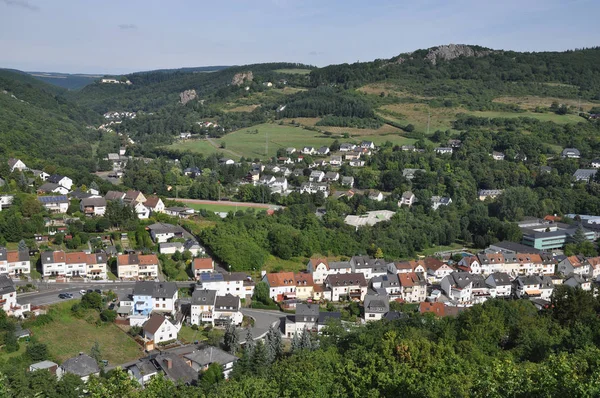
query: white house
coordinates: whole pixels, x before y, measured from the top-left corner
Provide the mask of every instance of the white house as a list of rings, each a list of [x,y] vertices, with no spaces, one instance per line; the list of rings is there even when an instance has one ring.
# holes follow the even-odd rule
[[[150,211],[143,203],[137,202],[132,202],[133,207],[138,219],[148,219],[150,215]]]
[[[591,268],[589,262],[582,256],[569,256],[563,260],[558,263],[557,271],[565,276],[569,276],[572,274],[583,276],[588,276],[591,272]]]
[[[323,171],[317,170],[313,170],[315,171],[312,171],[309,177],[309,181],[312,182],[322,182],[325,176],[325,174]]]
[[[152,341],[156,344],[176,340],[180,328],[172,323],[167,318],[162,315],[156,313],[151,315],[147,322],[143,326],[143,330],[144,336],[147,340]]]
[[[23,163],[20,159],[11,158],[8,162],[9,167],[11,172],[14,172],[15,170],[24,171],[28,169],[24,162]]]
[[[439,154],[451,154],[453,153],[453,149],[450,147],[437,147],[436,149],[435,147],[435,152]]]
[[[383,201],[384,197],[382,193],[379,191],[371,191],[370,193],[369,191],[368,197],[371,201],[372,200],[380,202]]]
[[[188,362],[194,371],[199,372],[205,371],[212,363],[216,363],[220,364],[223,370],[224,379],[228,379],[235,363],[239,358],[226,352],[216,347],[211,346],[207,346],[184,355],[184,359]]]
[[[22,274],[30,274],[30,258],[28,250],[16,251],[7,251],[7,249],[3,247],[0,247],[0,274],[6,274],[11,275],[18,276]]]
[[[254,290],[254,283],[248,275],[242,272],[236,272],[225,274],[214,272],[205,272],[198,275],[198,286],[203,289],[216,290],[219,296],[223,296],[230,294],[245,299],[249,296],[252,297]]]
[[[213,315],[215,302],[217,294],[217,290],[199,289],[195,289],[192,294],[190,313],[190,323],[193,325],[201,325],[207,323],[213,324]]]
[[[49,252],[44,252],[40,255],[40,259],[42,266],[42,272],[44,276],[54,276],[65,275],[66,271],[66,266],[65,251],[47,251]]]
[[[442,280],[441,285],[442,289],[450,299],[459,303],[466,303],[471,301],[474,276],[475,275],[468,272],[454,272],[447,276]]]
[[[73,183],[72,179],[68,177],[62,175],[54,174],[47,178],[47,181],[51,183],[57,184],[66,188],[69,190],[71,190]]]
[[[222,296],[217,296],[215,300],[213,318],[214,325],[220,325],[222,326],[231,323],[237,326],[242,325],[243,315],[240,310],[241,306],[241,301],[239,297],[229,294]]]
[[[389,301],[387,297],[383,296],[373,295],[369,294],[364,297],[364,319],[366,322],[373,321],[381,320],[389,310]]]
[[[95,359],[85,354],[81,353],[78,356],[68,359],[60,365],[56,371],[56,377],[60,380],[64,374],[69,373],[80,377],[83,382],[87,382],[90,376],[99,376],[100,370],[98,365]]]
[[[43,207],[52,213],[66,213],[68,209],[69,205],[69,199],[65,196],[38,196],[38,199],[41,203]]]
[[[410,191],[405,191],[402,195],[402,196],[398,202],[398,207],[405,206],[411,207],[416,201],[416,196]]]
[[[485,281],[488,286],[495,292],[495,297],[503,298],[507,298],[511,297],[512,291],[512,279],[508,274],[500,272],[490,274]]]
[[[324,258],[311,258],[307,265],[307,271],[312,274],[313,280],[315,284],[320,285],[324,283],[325,279],[329,274],[329,267],[328,260]]]
[[[279,272],[277,273],[265,273],[263,277],[263,281],[266,282],[269,287],[269,297],[274,300],[278,300],[278,296],[284,298],[295,298],[296,292],[296,284],[295,277],[293,272]]]
[[[105,214],[107,205],[106,199],[101,197],[95,198],[89,197],[91,198],[85,198],[81,200],[80,205],[80,210],[85,214],[91,216],[102,216]]]
[[[164,213],[165,211],[165,206],[162,200],[157,196],[148,196],[145,202],[143,203],[145,207],[149,209],[151,213]]]
[[[325,288],[324,297],[335,302],[340,301],[340,298],[347,297],[352,300],[363,301],[367,291],[367,283],[363,273],[357,273],[335,274],[328,275],[325,281]]]
[[[0,275],[0,298],[1,308],[7,313],[11,312],[11,308],[17,306],[17,294],[12,279],[5,275]]]
[[[154,242],[159,243],[163,243],[167,242],[170,238],[182,238],[184,235],[184,231],[182,227],[170,224],[164,223],[156,223],[147,227]]]
[[[425,279],[421,273],[411,272],[406,273],[399,273],[398,276],[400,287],[400,297],[406,302],[420,302],[425,301],[427,294],[427,284]]]

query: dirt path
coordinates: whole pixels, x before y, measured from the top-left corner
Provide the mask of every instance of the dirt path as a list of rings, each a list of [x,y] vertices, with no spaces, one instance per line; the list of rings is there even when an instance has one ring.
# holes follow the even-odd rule
[[[169,200],[173,200],[178,201],[183,203],[200,204],[207,204],[227,206],[253,207],[256,208],[278,209],[282,207],[282,206],[272,204],[260,203],[243,202],[223,201],[202,200],[196,199],[169,198]]]
[[[221,151],[228,153],[233,156],[238,158],[238,159],[242,157],[243,156],[235,152],[225,148],[221,148],[221,146],[215,142],[213,138],[207,138],[207,141],[215,148]]]

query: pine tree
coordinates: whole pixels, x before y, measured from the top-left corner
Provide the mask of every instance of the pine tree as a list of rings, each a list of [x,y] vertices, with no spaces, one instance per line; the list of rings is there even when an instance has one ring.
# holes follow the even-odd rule
[[[384,257],[384,255],[382,249],[378,247],[375,253],[375,258],[380,259]]]
[[[26,242],[24,240],[20,240],[18,244],[18,251],[28,251],[28,248]]]
[[[281,334],[278,330],[271,325],[267,333],[266,338],[266,345],[267,351],[269,355],[269,362],[272,362],[282,357],[283,351],[283,346]]]
[[[248,351],[249,355],[251,356],[254,350],[256,344],[253,337],[252,332],[250,327],[248,327],[246,332],[245,343],[245,350]]]
[[[292,339],[291,344],[291,349],[292,353],[294,353],[300,350],[300,340],[297,333],[295,333]]]
[[[230,353],[234,355],[238,350],[239,340],[236,328],[234,324],[230,322],[227,326],[226,331],[224,337],[224,342],[225,350]]]
[[[587,239],[581,225],[579,225],[573,236],[573,240],[576,245],[579,245],[587,240]]]
[[[251,360],[251,368],[254,373],[259,375],[264,373],[267,369],[269,364],[268,362],[267,353],[264,343],[261,341],[257,341]]]
[[[98,341],[96,341],[93,345],[90,351],[90,356],[99,364],[97,365],[102,365],[101,359],[102,359],[100,347]]]
[[[304,330],[300,338],[300,349],[305,350],[312,350],[312,343],[311,339],[310,332],[305,329]]]

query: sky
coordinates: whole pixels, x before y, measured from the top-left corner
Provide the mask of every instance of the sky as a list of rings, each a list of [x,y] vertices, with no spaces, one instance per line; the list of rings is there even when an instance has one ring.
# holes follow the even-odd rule
[[[556,51],[600,45],[600,0],[410,0],[167,0],[0,0],[0,67],[32,71],[75,73],[119,74],[152,69],[218,65],[238,65],[276,61],[297,62],[319,66],[394,57],[401,53],[444,44],[475,44],[490,48],[520,51]]]

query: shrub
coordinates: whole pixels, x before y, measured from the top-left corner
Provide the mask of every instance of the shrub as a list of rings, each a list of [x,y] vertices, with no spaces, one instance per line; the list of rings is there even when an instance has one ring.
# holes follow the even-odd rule
[[[102,321],[110,323],[114,322],[117,316],[117,312],[113,310],[105,309],[100,313],[100,317],[102,320]]]

